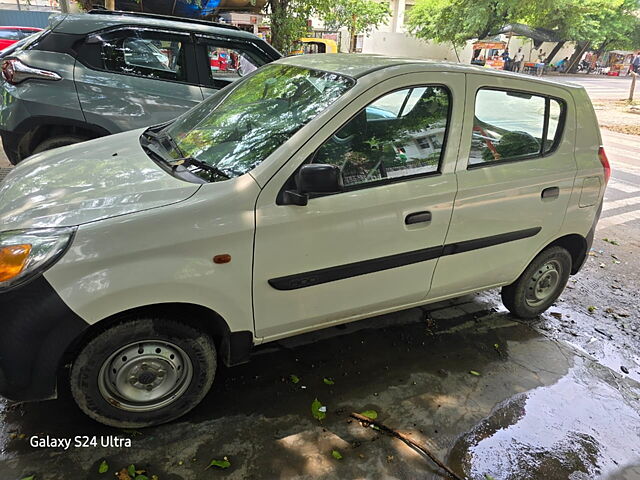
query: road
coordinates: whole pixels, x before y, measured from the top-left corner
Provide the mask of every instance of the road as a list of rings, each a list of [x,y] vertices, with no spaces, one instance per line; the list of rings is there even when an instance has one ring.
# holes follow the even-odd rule
[[[628,99],[631,81],[631,76],[614,77],[614,76],[595,75],[554,75],[549,78],[581,84],[587,91],[592,101],[603,100],[619,100]],[[636,98],[640,98],[640,81],[638,81],[635,89]]]

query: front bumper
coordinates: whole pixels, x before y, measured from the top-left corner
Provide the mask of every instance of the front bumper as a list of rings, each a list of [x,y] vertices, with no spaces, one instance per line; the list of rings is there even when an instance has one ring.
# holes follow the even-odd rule
[[[46,279],[41,275],[24,285],[0,294],[0,395],[15,401],[45,400],[56,397],[57,375],[67,350],[89,325],[77,315],[65,304]]]

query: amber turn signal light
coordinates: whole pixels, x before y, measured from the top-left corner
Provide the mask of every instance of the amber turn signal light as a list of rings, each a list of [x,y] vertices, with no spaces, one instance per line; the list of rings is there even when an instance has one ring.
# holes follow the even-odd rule
[[[6,281],[15,277],[22,271],[30,254],[32,246],[29,244],[21,244],[19,245],[13,245],[2,247],[0,249],[0,282]]]

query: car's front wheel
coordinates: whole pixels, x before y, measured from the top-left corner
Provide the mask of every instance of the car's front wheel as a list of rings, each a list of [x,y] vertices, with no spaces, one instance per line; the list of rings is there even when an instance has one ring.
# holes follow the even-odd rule
[[[83,142],[88,140],[88,138],[80,135],[68,134],[63,135],[59,135],[48,138],[39,143],[33,150],[31,154],[34,155],[46,151],[53,149],[78,143]]]
[[[72,394],[77,404],[87,415],[104,424],[120,428],[139,428],[165,423],[181,416],[197,405],[211,388],[216,368],[216,350],[212,339],[207,335],[187,325],[172,320],[147,318],[134,320],[111,327],[94,338],[83,347],[72,366],[70,380]]]
[[[515,315],[522,318],[533,318],[545,311],[551,306],[563,291],[569,278],[572,265],[572,258],[570,254],[564,247],[554,246],[546,249],[536,256],[519,278],[513,283],[502,288],[501,295],[503,303],[508,310]]]

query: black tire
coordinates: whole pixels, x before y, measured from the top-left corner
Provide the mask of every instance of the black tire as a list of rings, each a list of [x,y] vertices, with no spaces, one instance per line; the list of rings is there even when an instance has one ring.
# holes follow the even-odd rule
[[[525,319],[535,318],[550,307],[560,295],[564,289],[568,280],[572,266],[572,257],[564,247],[554,246],[546,249],[537,255],[517,280],[513,283],[502,288],[501,295],[504,306],[515,316]],[[545,292],[544,287],[545,279],[552,283]]]
[[[31,153],[33,155],[49,150],[82,142],[88,140],[88,138],[78,135],[67,134],[69,135],[60,135],[51,137],[44,140],[35,147]]]
[[[212,384],[217,366],[215,344],[209,336],[187,325],[172,320],[147,318],[134,320],[111,327],[94,338],[84,346],[73,363],[70,375],[71,393],[76,403],[87,415],[101,423],[118,428],[139,428],[166,423],[183,415],[196,406],[208,392]],[[163,383],[181,385],[172,395],[166,394],[165,404],[147,405],[133,401],[127,406],[128,396],[121,395],[117,385],[122,385],[122,391],[132,392],[136,395],[146,395],[145,389],[163,391]],[[169,352],[175,352],[179,360],[169,360]],[[169,362],[185,360],[177,366]],[[113,372],[113,382],[105,380]],[[161,382],[156,388],[147,383]],[[136,371],[139,379],[146,375],[143,380],[134,380]],[[130,379],[129,383],[118,379]],[[160,345],[165,349],[159,353]],[[123,353],[129,353],[128,359]],[[147,372],[151,372],[152,381]],[[150,395],[157,394],[149,390]],[[180,373],[181,365],[185,366]]]

